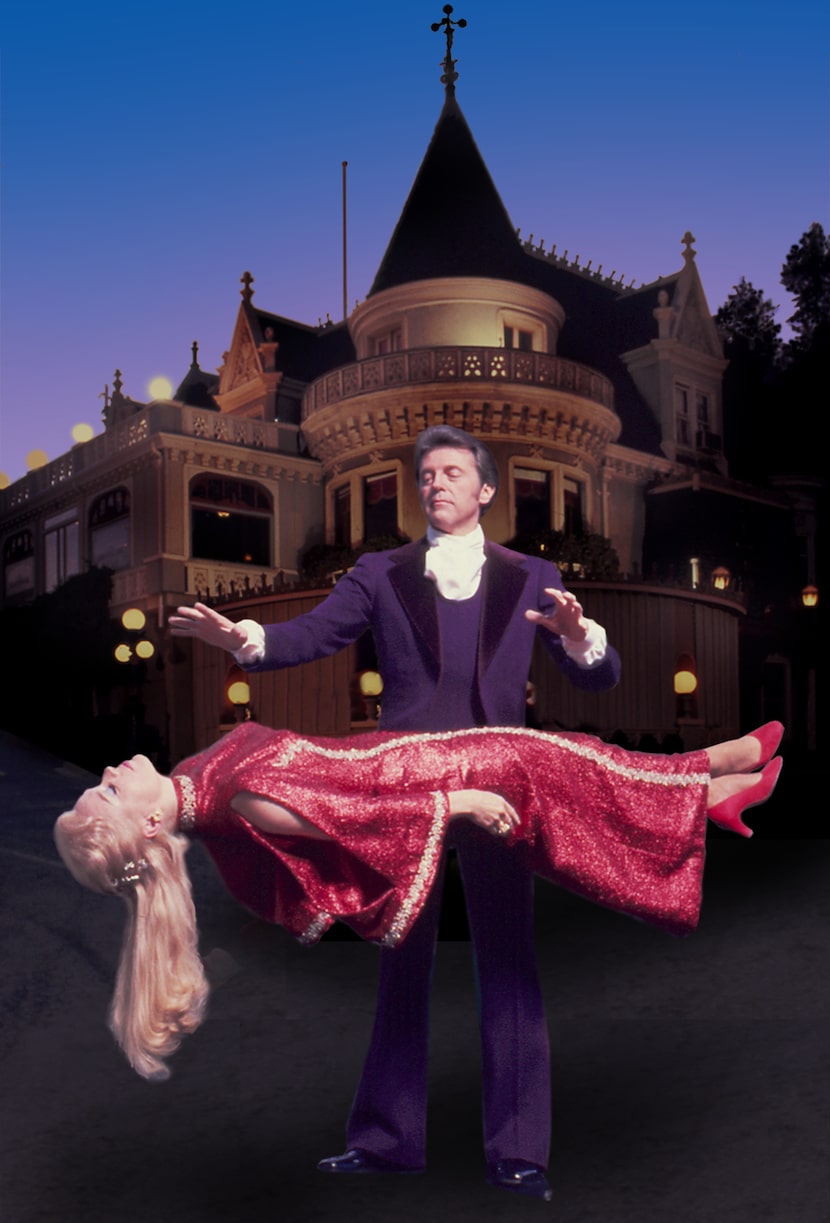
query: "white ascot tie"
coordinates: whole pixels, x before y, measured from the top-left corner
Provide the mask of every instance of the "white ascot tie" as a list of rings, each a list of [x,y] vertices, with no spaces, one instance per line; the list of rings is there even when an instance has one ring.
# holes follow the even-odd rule
[[[485,559],[483,532],[479,524],[471,534],[461,536],[446,534],[429,526],[427,533],[429,547],[426,554],[425,575],[435,582],[441,596],[451,601],[463,601],[473,597],[478,591]]]

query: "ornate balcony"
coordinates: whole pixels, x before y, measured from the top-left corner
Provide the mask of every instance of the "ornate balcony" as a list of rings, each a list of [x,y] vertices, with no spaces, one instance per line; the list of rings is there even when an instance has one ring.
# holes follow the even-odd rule
[[[614,411],[614,393],[611,381],[589,367],[546,353],[483,347],[453,346],[409,350],[370,358],[339,368],[311,383],[303,396],[303,428],[313,453],[324,462],[343,457],[344,451],[410,440],[425,426],[445,420],[482,433],[547,440],[595,455],[619,435],[620,423]],[[453,403],[450,416],[443,409],[445,402]]]

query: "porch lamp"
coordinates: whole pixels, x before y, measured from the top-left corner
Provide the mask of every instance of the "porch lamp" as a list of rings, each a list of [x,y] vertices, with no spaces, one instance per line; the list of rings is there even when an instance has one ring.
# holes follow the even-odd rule
[[[688,652],[679,656],[676,664],[674,676],[674,691],[677,696],[689,696],[696,692],[698,681],[696,673],[696,664],[694,659]]]
[[[377,719],[379,715],[380,699],[383,689],[383,681],[381,676],[377,671],[367,670],[360,673],[358,680],[359,691],[364,701],[368,717]]]
[[[234,679],[227,688],[227,696],[229,701],[233,706],[238,716],[241,712],[243,720],[251,720],[250,699],[250,686],[247,681],[240,679]]]
[[[819,599],[819,593],[818,588],[814,585],[806,585],[801,592],[801,598],[803,606],[809,608],[817,606]]]

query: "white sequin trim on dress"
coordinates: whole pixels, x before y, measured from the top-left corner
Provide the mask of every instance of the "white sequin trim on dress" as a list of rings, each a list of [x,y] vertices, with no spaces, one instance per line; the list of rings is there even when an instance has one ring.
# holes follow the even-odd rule
[[[410,733],[367,748],[328,748],[305,739],[298,739],[288,745],[285,750],[272,764],[275,768],[287,768],[297,755],[304,752],[334,760],[367,760],[384,752],[416,743],[445,742],[450,740],[461,741],[467,736],[496,735],[511,735],[538,739],[548,744],[555,743],[558,747],[575,755],[602,765],[605,769],[628,779],[661,786],[690,786],[709,785],[710,773],[669,774],[624,764],[609,757],[599,748],[562,736],[520,727],[485,727],[466,731],[455,731]]]

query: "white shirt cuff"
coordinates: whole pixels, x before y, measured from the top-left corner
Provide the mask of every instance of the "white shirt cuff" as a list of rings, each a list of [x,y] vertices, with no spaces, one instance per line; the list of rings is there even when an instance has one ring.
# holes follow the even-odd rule
[[[245,631],[247,639],[244,645],[231,655],[240,666],[256,664],[262,660],[265,650],[265,634],[262,625],[255,621],[248,619],[243,619],[237,623],[237,627]]]
[[[585,620],[588,630],[585,640],[577,642],[564,637],[560,637],[561,644],[568,657],[580,666],[588,668],[597,664],[605,658],[607,651],[607,636],[604,627],[587,617]]]

